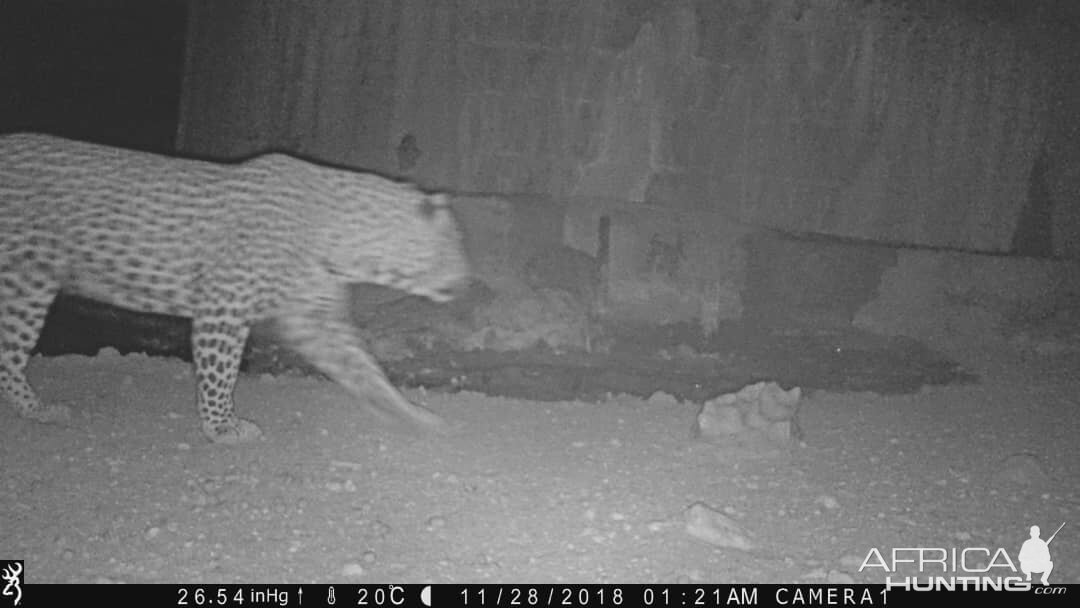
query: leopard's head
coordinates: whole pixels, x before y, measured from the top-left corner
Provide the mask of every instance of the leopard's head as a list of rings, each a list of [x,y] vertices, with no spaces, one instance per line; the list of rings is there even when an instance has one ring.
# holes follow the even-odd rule
[[[386,181],[383,189],[374,194],[370,191],[358,193],[359,200],[369,204],[356,203],[352,209],[356,216],[356,225],[349,230],[351,245],[347,251],[350,273],[356,273],[353,282],[369,282],[441,302],[449,301],[466,286],[470,272],[458,223],[451,208],[448,195],[441,193],[427,193],[407,184]]]

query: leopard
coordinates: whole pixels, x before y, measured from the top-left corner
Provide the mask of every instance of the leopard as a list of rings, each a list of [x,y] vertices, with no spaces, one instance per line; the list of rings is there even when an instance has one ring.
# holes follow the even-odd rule
[[[138,312],[189,318],[197,408],[203,434],[213,443],[239,445],[264,436],[255,422],[236,416],[233,397],[245,344],[253,324],[269,320],[294,351],[381,417],[394,418],[422,431],[447,432],[451,427],[442,416],[407,399],[389,380],[350,321],[348,292],[352,284],[369,283],[443,303],[453,298],[469,280],[469,265],[450,193],[429,191],[409,182],[276,151],[228,162],[121,148],[38,133],[0,134],[0,394],[25,418],[50,424],[71,420],[68,406],[43,403],[27,380],[26,369],[54,298],[63,293]]]

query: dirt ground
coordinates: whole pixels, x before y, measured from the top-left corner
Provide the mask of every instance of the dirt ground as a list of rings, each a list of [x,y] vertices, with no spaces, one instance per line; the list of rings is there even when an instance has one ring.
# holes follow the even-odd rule
[[[1048,356],[1001,347],[962,361],[980,379],[975,383],[927,387],[905,395],[807,390],[797,410],[802,439],[788,446],[720,444],[695,439],[691,431],[701,404],[660,394],[650,399],[617,394],[590,401],[543,402],[409,389],[408,396],[463,426],[451,437],[421,437],[378,420],[336,385],[318,377],[243,375],[235,394],[241,414],[259,423],[266,438],[241,448],[209,445],[199,433],[189,366],[181,360],[104,352],[96,356],[34,357],[29,372],[45,401],[70,405],[75,413],[69,425],[45,426],[9,416],[0,430],[0,554],[26,561],[26,582],[749,582],[883,582],[882,571],[858,572],[871,547],[1004,547],[1014,559],[1032,523],[1048,532],[1068,522],[1052,544],[1055,583],[1080,582],[1080,450],[1077,408],[1080,356],[1068,353]]]

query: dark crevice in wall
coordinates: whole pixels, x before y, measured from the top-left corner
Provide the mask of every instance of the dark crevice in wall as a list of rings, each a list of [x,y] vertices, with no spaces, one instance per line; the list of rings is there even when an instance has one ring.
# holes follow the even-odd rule
[[[1040,150],[1031,170],[1027,200],[1023,206],[1012,241],[1012,254],[1035,257],[1054,257],[1053,238],[1053,199],[1047,184],[1048,157],[1045,145]]]

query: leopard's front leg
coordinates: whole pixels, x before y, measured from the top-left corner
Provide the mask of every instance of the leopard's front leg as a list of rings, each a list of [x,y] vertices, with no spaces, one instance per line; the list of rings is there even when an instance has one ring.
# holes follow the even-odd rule
[[[6,397],[21,416],[41,422],[60,422],[70,417],[70,409],[61,405],[43,405],[27,380],[25,370],[32,351],[43,327],[49,306],[59,289],[58,281],[47,275],[37,276],[27,270],[18,269],[10,260],[0,260],[0,397]]]
[[[431,411],[412,403],[391,384],[374,358],[366,352],[364,345],[355,328],[348,323],[336,307],[329,309],[311,309],[284,316],[278,319],[283,336],[311,363],[368,405],[375,405],[374,411],[381,415],[387,411],[403,417],[417,428],[428,432],[445,433],[450,430],[444,419]]]
[[[233,394],[237,379],[244,347],[249,331],[248,325],[237,316],[222,313],[223,307],[204,309],[193,318],[192,331],[193,362],[197,381],[197,401],[204,434],[214,443],[231,444],[243,443],[259,438],[262,432],[254,423],[238,418],[234,412]]]

